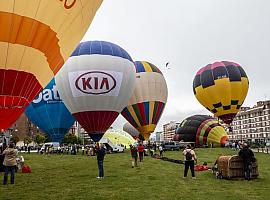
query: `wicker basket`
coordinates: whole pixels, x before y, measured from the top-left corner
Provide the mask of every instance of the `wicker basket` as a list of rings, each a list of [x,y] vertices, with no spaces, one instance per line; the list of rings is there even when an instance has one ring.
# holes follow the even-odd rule
[[[220,156],[217,161],[218,169],[219,173],[221,173],[223,178],[230,179],[244,178],[243,162],[242,158],[236,155],[232,156]],[[257,159],[256,162],[252,163],[252,178],[257,178],[259,174],[258,173],[258,168]]]

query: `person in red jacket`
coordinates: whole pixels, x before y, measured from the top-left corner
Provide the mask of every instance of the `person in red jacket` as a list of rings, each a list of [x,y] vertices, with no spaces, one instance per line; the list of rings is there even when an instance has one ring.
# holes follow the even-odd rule
[[[143,158],[144,150],[144,146],[140,143],[137,148],[138,149],[139,157],[139,161],[142,162]]]

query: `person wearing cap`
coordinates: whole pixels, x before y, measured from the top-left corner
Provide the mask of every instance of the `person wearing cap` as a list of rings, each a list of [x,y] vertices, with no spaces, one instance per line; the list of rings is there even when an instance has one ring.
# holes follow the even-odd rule
[[[17,151],[18,150],[14,148],[14,144],[12,143],[10,143],[8,148],[5,149],[3,153],[5,156],[3,164],[5,169],[5,171],[3,183],[5,185],[7,185],[8,179],[8,175],[10,171],[11,174],[11,184],[14,184],[15,180],[15,168],[17,164],[16,161]]]
[[[252,168],[252,161],[255,159],[254,154],[250,148],[249,147],[247,143],[245,143],[244,142],[243,147],[239,152],[239,156],[243,159],[244,169],[244,175],[246,180],[251,180],[252,174],[251,172]]]

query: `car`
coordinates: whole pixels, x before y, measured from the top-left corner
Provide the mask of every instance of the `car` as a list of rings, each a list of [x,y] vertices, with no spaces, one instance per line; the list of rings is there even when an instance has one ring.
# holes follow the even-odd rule
[[[178,142],[172,141],[166,141],[161,144],[163,147],[164,151],[171,150],[171,151],[178,150],[179,152],[180,148],[180,144]]]

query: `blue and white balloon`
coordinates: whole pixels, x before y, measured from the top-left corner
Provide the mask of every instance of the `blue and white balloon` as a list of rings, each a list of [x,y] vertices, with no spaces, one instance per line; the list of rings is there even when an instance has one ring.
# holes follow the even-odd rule
[[[56,88],[54,77],[43,91],[39,93],[39,94],[27,108],[25,113],[29,119],[45,133],[49,135],[53,142],[60,142],[63,140],[64,136],[69,130],[73,124],[74,124],[75,120],[62,101]]]

